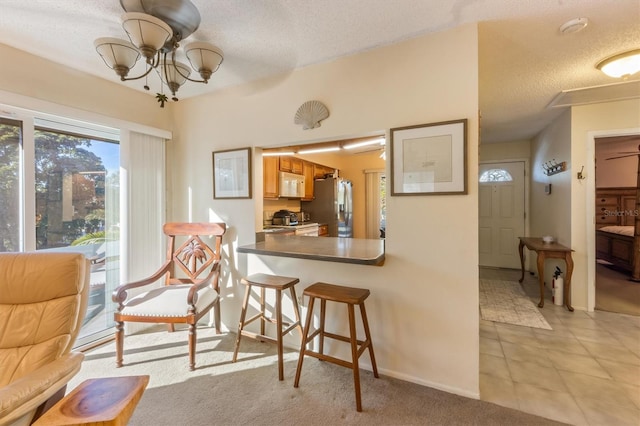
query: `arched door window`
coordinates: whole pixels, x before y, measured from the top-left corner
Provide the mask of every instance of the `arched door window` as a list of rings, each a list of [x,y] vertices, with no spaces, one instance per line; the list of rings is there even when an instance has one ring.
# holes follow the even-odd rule
[[[480,183],[493,182],[508,182],[513,181],[513,177],[511,175],[507,170],[501,169],[490,169],[485,171],[480,175],[479,180]]]

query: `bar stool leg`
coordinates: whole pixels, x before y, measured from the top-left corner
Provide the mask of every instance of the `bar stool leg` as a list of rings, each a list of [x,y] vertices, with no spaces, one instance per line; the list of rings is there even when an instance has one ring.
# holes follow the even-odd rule
[[[352,364],[356,402],[356,407],[358,412],[362,412],[361,398],[360,379],[359,374],[358,351],[355,321],[354,304],[348,304],[349,327],[350,331],[350,339],[352,358]]]
[[[325,338],[324,332],[325,334],[325,321],[326,305],[326,301],[325,299],[321,299],[321,304],[319,324],[320,329],[319,338],[320,336],[319,345],[319,353],[323,355],[324,336]]]
[[[363,302],[360,306],[361,313],[365,334],[366,339],[368,343],[368,347],[372,366],[373,373],[375,378],[379,378],[374,353],[371,336],[370,334],[367,316],[364,303]]]
[[[266,321],[265,310],[265,288],[261,286],[260,291],[261,289],[260,309],[261,313],[260,326],[260,333],[261,335],[265,335],[265,325]]]
[[[301,348],[299,352],[299,357],[294,383],[294,388],[298,388],[301,372],[302,366],[305,354],[306,346],[308,342],[308,337],[312,322],[314,302],[315,298],[310,296],[309,303],[304,330],[302,334],[302,339]]]
[[[283,359],[283,332],[282,325],[283,327],[282,314],[282,302],[281,298],[282,294],[281,290],[276,290],[276,326],[277,330],[276,337],[277,341],[278,359],[278,365],[279,379],[280,381],[284,380]]]
[[[303,339],[303,329],[301,325],[299,310],[299,306],[297,300],[296,293],[293,285],[291,288],[290,286],[290,292],[292,300],[294,311],[295,320],[298,324],[297,327],[296,327],[301,337],[301,342]]]
[[[246,285],[245,293],[241,311],[236,339],[233,357],[232,362],[236,362],[241,338],[244,325],[250,293],[251,285]]]

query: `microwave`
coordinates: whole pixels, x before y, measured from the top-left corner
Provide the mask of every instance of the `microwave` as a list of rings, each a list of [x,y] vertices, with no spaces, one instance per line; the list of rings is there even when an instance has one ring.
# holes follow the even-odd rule
[[[279,172],[279,197],[299,198],[303,198],[305,194],[305,176],[286,172]]]

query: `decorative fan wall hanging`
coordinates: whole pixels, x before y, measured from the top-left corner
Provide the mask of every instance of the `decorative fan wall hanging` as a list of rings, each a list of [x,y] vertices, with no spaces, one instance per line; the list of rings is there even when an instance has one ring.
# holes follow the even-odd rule
[[[320,122],[328,117],[329,117],[329,109],[322,103],[315,100],[304,102],[298,109],[294,118],[294,123],[303,126],[303,130],[311,129],[321,126]]]

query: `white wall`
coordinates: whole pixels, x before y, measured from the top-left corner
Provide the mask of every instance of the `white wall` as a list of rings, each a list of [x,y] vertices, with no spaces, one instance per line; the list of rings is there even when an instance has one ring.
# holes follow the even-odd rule
[[[572,164],[570,160],[571,150],[571,111],[567,110],[533,140],[531,147],[530,196],[530,236],[537,236],[552,235],[560,244],[571,246],[571,184]],[[567,161],[567,171],[550,176],[545,175],[542,164],[554,159],[558,162]],[[566,267],[563,261],[550,260],[545,263],[545,281],[549,286],[556,264],[565,273]],[[548,183],[552,185],[550,194],[545,194],[545,187]],[[528,260],[535,261],[536,255],[531,253]]]
[[[479,150],[479,158],[481,162],[490,161],[512,160],[517,159],[522,160],[530,158],[531,146],[531,141],[527,140],[518,141],[499,143],[481,143]]]
[[[571,141],[571,112],[568,108],[564,113],[538,135],[531,143],[530,182],[530,228],[529,235],[539,237],[551,235],[561,244],[571,247],[571,184],[570,180],[572,171],[570,159]],[[550,259],[545,262],[544,275],[544,281],[550,289],[552,277],[557,266],[566,276],[567,270],[565,262],[561,260]],[[550,176],[545,175],[542,165],[555,159],[558,163],[566,160],[568,166],[566,171]],[[526,261],[529,266],[529,270],[537,274],[536,254],[525,250]],[[545,186],[551,184],[551,194],[545,194]]]
[[[175,105],[174,143],[169,154],[173,169],[173,220],[224,220],[229,226],[225,247],[227,253],[223,286],[222,318],[227,327],[235,328],[239,317],[241,293],[238,282],[244,274],[262,271],[301,277],[300,289],[318,280],[372,289],[372,294],[367,303],[378,365],[381,372],[469,396],[478,396],[479,380],[477,192],[478,128],[478,79],[477,26],[466,27],[422,37],[331,62],[300,69],[274,85],[265,82],[264,90],[249,93],[244,86],[183,101]],[[252,200],[212,200],[211,151],[222,149],[284,145],[313,140],[328,140],[371,134],[395,127],[457,119],[468,118],[468,195],[388,197],[387,204],[386,262],[383,267],[362,266],[283,258],[236,255],[235,247],[253,242],[256,225],[261,223],[262,199],[262,166],[254,161],[254,196]],[[293,124],[293,116],[301,103],[313,99],[323,101],[332,114],[319,128],[305,131]]]
[[[30,99],[25,103],[15,99],[8,100],[6,96],[0,99],[0,103],[10,102],[15,107],[33,108],[36,104],[35,100],[41,100],[54,105],[53,109],[48,105],[40,106],[38,111],[61,115],[71,118],[89,120],[97,124],[113,125],[113,118],[167,130],[171,128],[169,108],[160,109],[155,99],[150,95],[132,90],[120,84],[115,72],[113,81],[108,81],[32,55],[0,43],[0,55],[2,62],[0,69],[0,90],[17,94]],[[64,107],[70,107],[78,111],[70,112]],[[107,124],[100,116],[108,117]]]

